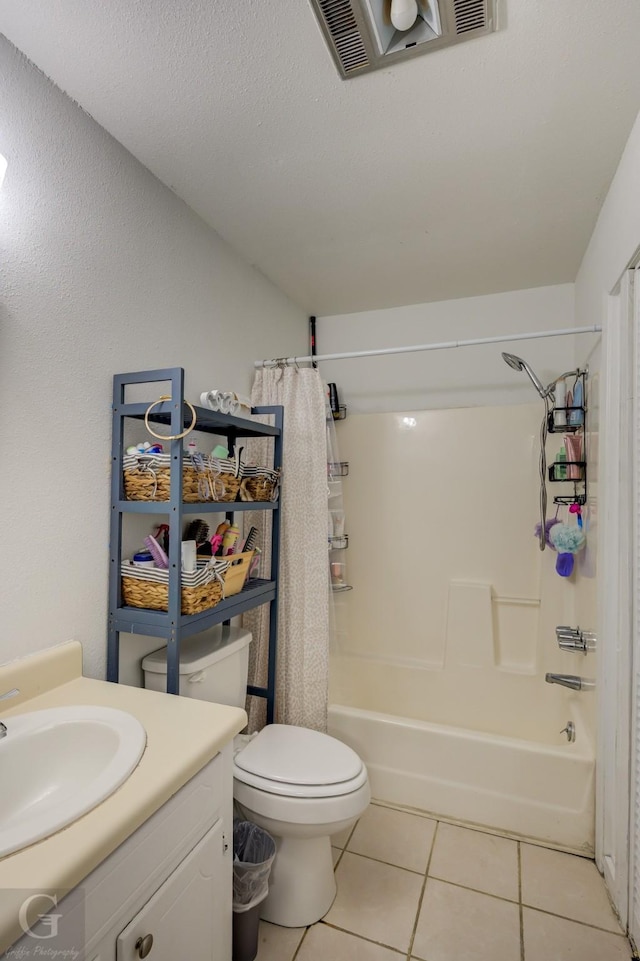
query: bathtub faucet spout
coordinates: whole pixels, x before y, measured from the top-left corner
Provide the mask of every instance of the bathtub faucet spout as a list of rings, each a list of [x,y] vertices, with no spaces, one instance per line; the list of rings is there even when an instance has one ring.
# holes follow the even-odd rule
[[[557,684],[573,690],[582,690],[583,686],[583,679],[579,676],[550,673],[546,673],[545,678],[546,683]]]

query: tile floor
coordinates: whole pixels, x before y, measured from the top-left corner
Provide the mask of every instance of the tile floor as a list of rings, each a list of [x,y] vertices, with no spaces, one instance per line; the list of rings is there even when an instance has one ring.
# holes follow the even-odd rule
[[[633,954],[610,906],[603,882],[593,862],[585,859],[386,806],[372,803],[353,830],[333,839],[338,895],[324,919],[308,928],[286,929],[261,921],[257,961],[446,961],[630,961]]]

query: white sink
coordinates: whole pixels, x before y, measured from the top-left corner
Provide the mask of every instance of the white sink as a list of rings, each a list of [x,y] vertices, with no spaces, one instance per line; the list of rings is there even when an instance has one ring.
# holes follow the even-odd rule
[[[19,850],[60,830],[102,802],[126,780],[138,763],[146,745],[146,731],[135,717],[122,711],[105,707],[75,706],[49,709],[2,718],[8,732],[0,740],[0,857]]]

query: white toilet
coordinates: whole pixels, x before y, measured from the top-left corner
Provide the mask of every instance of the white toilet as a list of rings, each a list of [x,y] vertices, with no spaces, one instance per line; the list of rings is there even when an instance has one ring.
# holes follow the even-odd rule
[[[238,735],[234,743],[234,798],[242,816],[264,828],[276,841],[277,852],[269,881],[269,892],[261,913],[263,919],[282,926],[300,927],[314,923],[326,914],[336,895],[330,836],[352,825],[368,806],[370,791],[366,767],[356,753],[345,744],[325,734],[296,726],[272,724],[253,736]],[[180,694],[210,701],[244,707],[248,669],[248,652],[251,635],[243,629],[219,626],[182,642],[180,663]],[[166,691],[166,647],[145,657],[142,663],[147,688]]]

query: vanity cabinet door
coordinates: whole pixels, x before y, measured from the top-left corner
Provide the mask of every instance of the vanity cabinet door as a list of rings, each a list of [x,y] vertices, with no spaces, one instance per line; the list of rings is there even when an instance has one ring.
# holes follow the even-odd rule
[[[150,961],[176,961],[183,958],[192,961],[230,961],[230,939],[232,912],[232,894],[231,858],[223,856],[223,838],[222,821],[218,820],[120,934],[116,941],[116,961],[137,961],[148,957]]]

